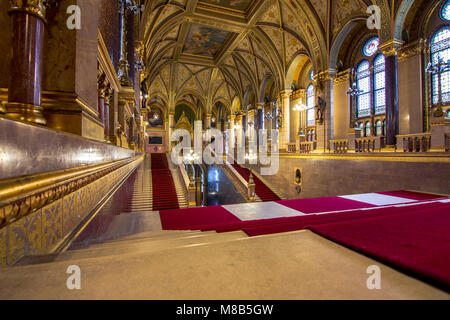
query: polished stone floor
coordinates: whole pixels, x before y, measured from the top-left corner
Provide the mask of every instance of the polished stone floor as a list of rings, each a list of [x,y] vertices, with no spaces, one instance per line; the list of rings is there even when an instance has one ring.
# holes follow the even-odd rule
[[[207,200],[209,206],[214,205],[221,205],[230,204],[245,203],[246,201],[239,191],[228,177],[221,168],[215,166],[211,166],[208,171],[208,179]]]

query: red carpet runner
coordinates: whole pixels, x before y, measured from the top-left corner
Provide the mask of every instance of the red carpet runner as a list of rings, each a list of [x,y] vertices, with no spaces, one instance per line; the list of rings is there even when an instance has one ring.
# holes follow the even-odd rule
[[[153,210],[156,211],[171,209],[178,209],[179,205],[174,183],[172,175],[170,170],[168,166],[167,159],[165,154],[151,154],[151,160],[153,195]]]
[[[253,178],[255,185],[255,192],[258,197],[263,201],[274,201],[281,200],[273,191],[262,182],[259,178],[254,175],[253,174]],[[235,163],[232,165],[235,170],[247,181],[249,180],[250,173],[250,169],[244,168],[239,165]]]
[[[327,238],[380,260],[427,277],[450,286],[450,205],[442,203],[433,205],[413,207],[395,212],[385,209],[383,214],[379,214],[366,218],[340,222],[320,224],[308,227],[313,231]]]

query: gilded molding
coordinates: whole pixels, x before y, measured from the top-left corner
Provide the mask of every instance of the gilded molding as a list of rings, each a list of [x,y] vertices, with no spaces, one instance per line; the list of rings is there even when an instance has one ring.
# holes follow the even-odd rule
[[[417,55],[422,53],[425,47],[425,44],[423,39],[421,39],[417,41],[409,44],[403,47],[398,50],[398,61],[401,61]]]
[[[404,45],[404,41],[396,40],[398,39],[394,39],[381,44],[380,43],[379,50],[387,57],[397,55],[399,49]]]
[[[330,71],[328,70],[326,70],[314,75],[314,77],[313,77],[315,82],[321,82],[330,81],[331,79]]]
[[[10,4],[11,6],[9,10],[10,14],[17,12],[24,12],[36,16],[41,19],[45,21],[46,13],[46,9],[55,1],[51,0],[10,0]]]
[[[333,79],[335,85],[338,84],[349,81],[350,75],[350,71],[348,68],[347,70],[337,73],[335,77]]]
[[[0,184],[0,229],[30,214],[95,181],[120,168],[136,160],[141,157],[135,157],[104,164],[89,166],[85,166],[68,170],[60,170],[53,172],[28,176],[24,178],[15,178],[3,180]]]

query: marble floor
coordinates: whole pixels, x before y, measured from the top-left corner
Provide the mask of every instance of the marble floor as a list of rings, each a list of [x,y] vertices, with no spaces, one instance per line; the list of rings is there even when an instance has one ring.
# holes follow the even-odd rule
[[[214,205],[222,205],[231,204],[244,203],[247,201],[245,199],[236,187],[224,172],[222,169],[216,166],[210,166],[208,172],[208,179],[207,200],[209,206]]]
[[[389,299],[450,299],[448,293],[374,260],[308,231],[301,231],[274,235],[248,238],[238,234],[233,238],[228,234],[210,234],[194,237],[191,233],[178,240],[157,238],[137,239],[101,244],[88,249],[66,252],[62,260],[44,264],[24,266],[0,270],[0,299],[181,299],[185,300],[206,299]],[[68,290],[66,286],[68,275],[66,271],[69,265],[78,265],[81,271],[81,290]],[[368,266],[379,266],[381,273],[381,290],[368,289]]]

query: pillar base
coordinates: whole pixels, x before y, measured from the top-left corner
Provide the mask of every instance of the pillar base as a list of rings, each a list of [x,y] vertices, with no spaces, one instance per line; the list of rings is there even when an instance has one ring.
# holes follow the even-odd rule
[[[21,103],[10,102],[6,104],[6,116],[14,120],[18,120],[40,125],[46,125],[46,121],[42,113],[42,107],[34,105]]]

